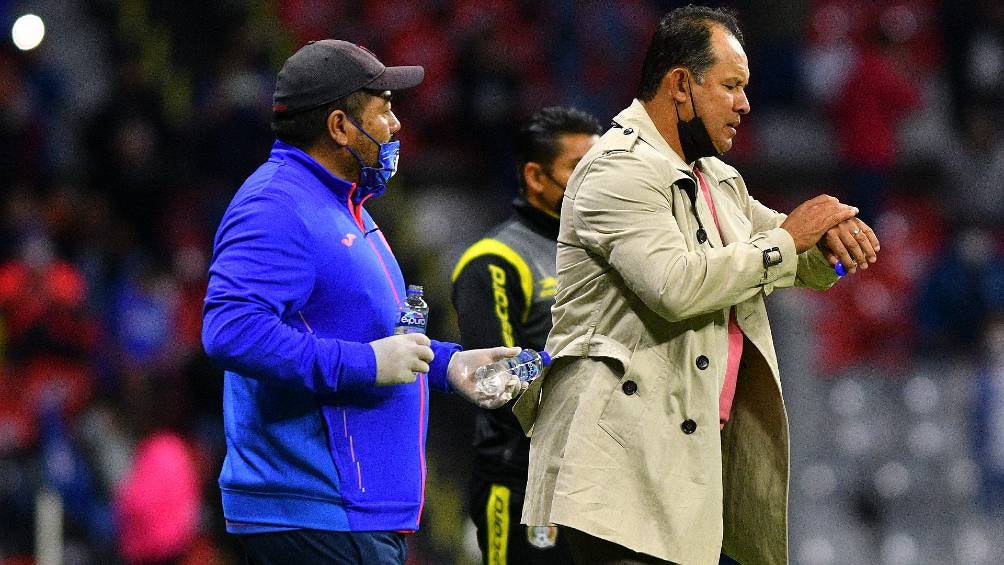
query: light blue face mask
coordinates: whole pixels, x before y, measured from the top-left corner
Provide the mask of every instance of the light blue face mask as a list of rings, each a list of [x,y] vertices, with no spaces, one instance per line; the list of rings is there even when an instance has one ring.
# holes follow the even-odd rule
[[[385,143],[380,143],[374,138],[354,120],[350,117],[346,116],[366,137],[378,145],[379,151],[378,156],[379,168],[369,166],[362,159],[357,152],[350,147],[346,147],[360,164],[360,173],[357,185],[376,196],[384,192],[387,187],[387,182],[397,173],[400,149],[400,142],[395,140]]]

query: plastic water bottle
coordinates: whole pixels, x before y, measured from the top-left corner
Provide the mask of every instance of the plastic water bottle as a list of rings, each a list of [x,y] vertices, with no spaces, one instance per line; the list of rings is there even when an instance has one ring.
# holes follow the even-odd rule
[[[393,330],[394,335],[416,333],[426,333],[429,311],[429,307],[423,297],[423,287],[419,285],[409,285],[407,289],[407,294],[406,299],[402,304]]]
[[[478,368],[475,372],[475,386],[478,393],[487,397],[497,397],[503,394],[511,376],[516,376],[522,382],[528,382],[536,378],[551,361],[550,355],[544,351],[537,352],[531,349],[523,349],[517,356],[504,359]]]

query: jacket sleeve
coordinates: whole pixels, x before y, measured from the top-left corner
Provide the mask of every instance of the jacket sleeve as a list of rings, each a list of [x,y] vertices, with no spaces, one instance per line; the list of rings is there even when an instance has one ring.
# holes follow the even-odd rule
[[[798,261],[791,235],[776,226],[753,234],[750,240],[714,248],[703,246],[691,251],[675,216],[672,199],[676,188],[666,187],[657,170],[634,153],[618,152],[595,159],[580,178],[573,197],[571,223],[583,247],[602,257],[617,271],[627,287],[651,309],[669,321],[679,321],[732,306],[774,286],[791,286],[794,282]],[[764,266],[763,251],[775,247],[781,251],[782,263],[769,267]]]
[[[794,284],[796,286],[822,290],[830,288],[839,278],[823,254],[816,245],[799,255]],[[769,208],[750,196],[741,178],[736,178],[739,189],[749,204],[748,213],[752,223],[754,232],[767,230],[780,227],[788,215]]]
[[[522,313],[527,302],[519,272],[512,264],[500,256],[492,254],[482,254],[458,266],[460,270],[453,275],[452,300],[457,313],[461,344],[466,348],[487,348],[501,345],[510,346],[519,344]]]
[[[234,203],[225,215],[217,234],[203,313],[202,342],[209,357],[222,368],[250,377],[272,380],[318,393],[329,393],[372,386],[376,377],[376,359],[370,344],[317,337],[284,322],[304,306],[315,284],[314,254],[310,236],[299,217],[286,205],[270,197],[258,196]]]
[[[434,358],[430,366],[430,370],[428,374],[428,380],[430,388],[443,392],[454,392],[448,381],[448,367],[453,355],[464,349],[458,344],[431,340],[430,346],[433,350]]]

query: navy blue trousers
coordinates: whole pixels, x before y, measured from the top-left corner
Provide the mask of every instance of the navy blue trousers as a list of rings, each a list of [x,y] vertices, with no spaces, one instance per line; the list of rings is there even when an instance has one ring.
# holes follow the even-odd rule
[[[347,532],[308,530],[293,530],[284,532],[238,535],[249,565],[284,565],[292,563],[298,565],[403,565],[406,560],[406,543],[404,534],[393,532]]]

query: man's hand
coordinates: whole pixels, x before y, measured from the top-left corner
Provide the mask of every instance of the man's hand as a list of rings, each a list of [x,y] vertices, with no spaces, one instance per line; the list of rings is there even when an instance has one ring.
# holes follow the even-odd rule
[[[801,253],[809,249],[819,241],[823,234],[841,222],[851,219],[858,213],[858,209],[848,205],[842,204],[834,197],[826,195],[820,195],[801,204],[794,209],[780,226],[789,232],[794,240],[797,253]]]
[[[427,336],[417,333],[396,335],[369,342],[376,356],[377,371],[376,385],[381,386],[412,383],[416,378],[416,373],[427,373],[434,356],[430,340]]]
[[[818,244],[818,246],[832,266],[841,262],[849,273],[855,273],[858,268],[867,269],[869,263],[877,262],[877,253],[880,249],[880,245],[876,235],[870,227],[857,217],[843,222],[828,230]]]
[[[478,392],[475,383],[474,373],[481,366],[510,357],[518,355],[522,348],[517,347],[496,347],[485,349],[475,349],[458,352],[453,355],[448,366],[447,378],[454,391],[469,401],[483,408],[494,409],[502,406],[512,399],[520,394],[528,387],[528,383],[521,382],[517,377],[513,376],[500,393],[495,396],[488,396]]]

